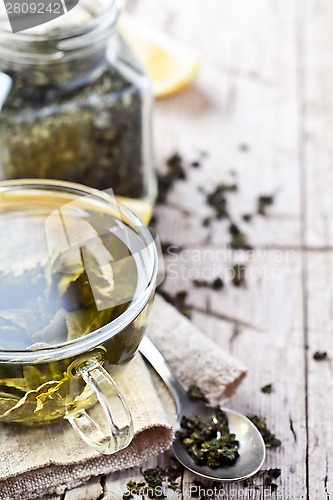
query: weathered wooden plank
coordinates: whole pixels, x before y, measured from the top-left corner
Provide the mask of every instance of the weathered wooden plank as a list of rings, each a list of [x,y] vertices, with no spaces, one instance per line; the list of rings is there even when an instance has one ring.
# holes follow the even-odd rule
[[[333,48],[332,29],[330,21],[333,14],[333,4],[328,0],[310,0],[305,3],[301,2],[300,13],[303,17],[303,29],[300,34],[300,77],[302,81],[302,99],[301,103],[303,112],[302,149],[304,164],[305,205],[307,221],[305,238],[308,245],[316,247],[333,246],[333,201],[331,190],[333,184],[332,149],[331,131],[333,126],[333,98],[332,94],[333,74],[333,64],[331,56]]]
[[[324,250],[320,253],[307,253],[305,259],[307,310],[307,325],[308,417],[307,433],[308,437],[308,472],[309,498],[329,500],[333,493],[333,484],[332,480],[333,460],[330,451],[333,447],[330,419],[328,409],[333,407],[332,388],[332,358],[333,354],[332,327],[332,253],[323,251],[333,245],[333,204],[331,190],[333,180],[332,159],[332,149],[330,133],[333,123],[333,102],[331,89],[333,84],[333,66],[330,55],[333,48],[332,32],[330,20],[333,13],[333,6],[331,2],[323,0],[309,0],[300,8],[301,22],[303,26],[299,33],[301,108],[303,116],[303,126],[301,137],[301,154],[303,162],[303,181],[304,189],[303,198],[305,220],[304,243],[308,246]],[[331,360],[317,361],[312,357],[316,351],[327,352]]]
[[[117,500],[121,499],[124,493],[128,491],[127,484],[130,480],[139,481],[143,478],[139,468],[132,468],[127,470],[108,475],[104,479],[104,491],[102,496],[103,500]]]
[[[213,299],[219,304],[219,310],[210,315],[194,309],[192,319],[207,335],[228,351],[245,360],[249,368],[249,374],[236,396],[228,402],[228,406],[249,415],[255,414],[266,418],[268,426],[274,430],[283,443],[283,448],[268,453],[266,467],[281,467],[283,472],[279,493],[270,494],[268,489],[256,490],[252,488],[246,489],[234,484],[221,486],[221,498],[250,498],[255,499],[284,498],[297,499],[306,495],[305,467],[306,459],[305,416],[305,401],[303,345],[303,337],[301,280],[302,264],[299,252],[294,252],[292,260],[287,252],[283,253],[284,258],[274,259],[274,249],[261,264],[261,271],[266,270],[266,278],[256,282],[251,280],[251,274],[248,275],[246,288],[236,289],[230,283],[226,285],[226,289],[214,292],[210,290],[196,289],[182,274],[173,283],[170,291],[184,287],[189,290],[189,301],[198,309],[204,309],[205,304]],[[194,476],[186,474],[183,480],[184,499],[190,498]],[[261,392],[260,387],[272,382],[274,386],[273,393],[268,395]],[[195,262],[196,269],[200,270],[206,263]],[[246,325],[246,321],[255,323],[256,329]],[[276,279],[267,280],[268,275],[275,276]],[[128,481],[128,474],[119,476]]]
[[[322,252],[308,255],[307,277],[308,313],[308,427],[309,449],[309,486],[310,498],[329,500],[333,493],[333,459],[331,451],[333,450],[333,438],[331,430],[333,399],[333,345],[332,330],[333,326],[332,303],[333,261],[333,252]],[[316,361],[313,356],[316,352],[327,353],[327,359]]]
[[[180,3],[175,0],[163,0],[157,3],[150,0],[143,0],[137,6],[136,15],[156,28],[166,30],[175,37],[194,46],[201,52],[203,64],[195,83],[183,92],[157,103],[155,113],[156,162],[160,168],[173,151],[179,151],[185,158],[187,164],[198,157],[200,150],[210,153],[200,169],[187,168],[189,178],[176,184],[174,191],[169,196],[169,204],[177,209],[158,208],[163,223],[159,227],[162,237],[181,244],[197,237],[197,243],[204,243],[209,230],[203,230],[200,223],[207,214],[207,209],[203,208],[204,194],[197,192],[198,185],[209,192],[222,180],[230,180],[230,170],[238,171],[239,196],[230,196],[230,211],[235,221],[240,221],[242,214],[255,211],[258,195],[275,194],[275,202],[269,220],[259,217],[246,229],[253,245],[300,245],[300,197],[298,159],[298,134],[294,2],[279,1],[274,3],[258,0],[250,3],[244,0],[234,2],[209,0],[204,7],[197,1],[185,0]],[[227,232],[220,222],[211,229],[211,241],[219,245],[226,242]],[[183,217],[185,209],[195,217]]]
[[[47,496],[40,497],[39,500],[62,500],[63,498],[63,496],[55,495],[45,495]]]
[[[259,331],[270,331],[272,323],[277,331],[282,334],[281,343],[284,339],[284,323],[292,324],[296,328],[302,328],[300,315],[295,313],[295,309],[299,304],[300,289],[296,287],[293,278],[293,272],[301,266],[301,256],[296,250],[264,249],[236,254],[227,250],[210,246],[181,249],[176,253],[175,247],[170,247],[165,256],[165,267],[167,278],[163,287],[173,295],[176,291],[184,290],[188,291],[188,302],[200,311],[239,323]],[[222,290],[214,291],[209,288],[202,288],[194,286],[193,280],[203,280],[211,283],[215,277],[221,277],[225,285]],[[235,262],[240,262],[245,278],[244,286],[237,288],[231,282],[236,273],[233,267]],[[288,292],[288,303],[284,294]]]

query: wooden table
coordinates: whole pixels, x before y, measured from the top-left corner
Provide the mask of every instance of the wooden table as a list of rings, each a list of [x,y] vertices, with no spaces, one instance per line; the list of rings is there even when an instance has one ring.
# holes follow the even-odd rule
[[[157,103],[155,113],[156,164],[162,171],[166,160],[174,151],[183,155],[188,179],[177,182],[165,205],[157,206],[159,239],[177,246],[165,256],[167,275],[164,289],[173,294],[180,290],[188,290],[188,301],[193,307],[192,321],[221,346],[246,362],[249,369],[247,380],[227,405],[241,412],[263,416],[282,442],[282,448],[268,452],[267,467],[282,467],[278,492],[271,494],[267,488],[258,491],[233,484],[224,487],[220,499],[239,499],[328,500],[333,497],[333,435],[332,431],[333,357],[333,272],[333,148],[333,2],[329,0],[205,0],[130,0],[127,7],[154,28],[165,31],[195,47],[202,55],[203,64],[195,83],[185,91]],[[239,192],[228,195],[231,217],[246,233],[255,251],[246,259],[246,286],[237,288],[227,281],[222,291],[193,287],[192,277],[211,279],[217,274],[225,275],[230,266],[229,257],[219,253],[230,240],[227,220],[215,221],[205,228],[201,221],[213,212],[206,204],[202,189],[210,193],[219,182],[237,182]],[[120,500],[128,480],[139,475],[139,470],[95,479],[85,486],[67,493],[64,500]],[[274,194],[274,204],[267,209],[268,216],[256,215],[249,224],[242,220],[242,214],[255,212],[258,195]],[[199,168],[192,168],[190,163],[200,157],[200,150],[209,153]],[[184,474],[182,499],[188,499],[188,486],[191,476]],[[315,351],[326,351],[330,359],[319,362],[313,359]],[[273,383],[273,393],[264,395],[259,388],[269,383]]]

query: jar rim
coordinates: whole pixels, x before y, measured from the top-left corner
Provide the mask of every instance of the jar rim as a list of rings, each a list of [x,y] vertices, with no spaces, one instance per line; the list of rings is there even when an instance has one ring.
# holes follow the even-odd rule
[[[32,62],[45,64],[55,62],[62,58],[69,53],[84,49],[88,49],[109,37],[115,28],[118,18],[120,10],[120,5],[119,0],[81,0],[79,4],[71,11],[64,15],[71,16],[75,11],[76,7],[80,7],[90,18],[80,24],[64,24],[57,26],[53,24],[58,18],[47,23],[48,31],[34,32],[30,29],[25,31],[14,33],[0,26],[0,58],[19,60],[20,63],[30,64]],[[59,17],[63,20],[63,15]]]
[[[83,196],[89,196],[116,208],[119,213],[135,227],[147,228],[139,235],[144,239],[149,253],[151,266],[148,272],[147,286],[138,297],[134,298],[125,311],[112,321],[82,337],[58,345],[41,348],[34,351],[24,350],[0,350],[0,363],[38,363],[59,360],[79,355],[89,351],[120,332],[130,324],[137,317],[147,304],[155,289],[158,266],[158,255],[156,246],[148,229],[140,219],[130,210],[107,193],[77,183],[39,179],[21,179],[0,182],[0,194],[12,190],[40,190],[44,189]]]

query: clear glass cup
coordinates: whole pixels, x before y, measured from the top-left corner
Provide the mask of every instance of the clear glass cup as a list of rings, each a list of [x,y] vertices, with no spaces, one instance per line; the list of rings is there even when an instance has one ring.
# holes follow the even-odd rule
[[[70,12],[41,26],[18,33],[12,33],[5,22],[0,20],[0,179],[35,178],[57,179],[80,183],[102,190],[112,188],[116,195],[134,200],[145,206],[138,209],[149,220],[156,193],[156,181],[153,166],[151,113],[153,100],[151,81],[117,31],[118,3],[114,0],[80,0],[79,4]]]
[[[155,243],[149,231],[137,217],[121,205],[109,194],[76,184],[59,181],[19,180],[0,182],[0,274],[3,283],[6,277],[21,276],[41,262],[46,276],[57,272],[57,286],[67,282],[69,275],[71,287],[74,271],[66,267],[78,250],[83,254],[88,247],[93,257],[100,257],[100,242],[118,242],[129,250],[125,257],[113,257],[114,289],[110,293],[111,307],[106,296],[100,301],[100,269],[108,269],[108,262],[99,260],[97,265],[90,260],[84,260],[86,281],[97,305],[96,315],[112,310],[110,319],[106,324],[86,332],[74,331],[74,337],[64,337],[58,324],[48,332],[48,336],[35,339],[33,345],[17,348],[17,342],[22,342],[21,319],[16,321],[15,314],[8,318],[8,311],[2,311],[6,294],[0,292],[0,422],[16,423],[30,425],[48,424],[65,417],[86,443],[101,453],[113,453],[127,446],[133,437],[133,426],[130,410],[111,375],[118,372],[133,358],[144,334],[156,284],[158,257]],[[101,407],[101,421],[95,421],[87,411],[98,402]],[[43,306],[39,299],[31,303],[27,316],[37,307]],[[123,280],[125,275],[134,285],[129,294]],[[128,268],[135,273],[135,281],[127,272]],[[66,311],[66,320],[73,312],[72,307]],[[36,272],[32,281],[32,289],[36,281]],[[21,327],[13,327],[13,322]],[[35,229],[30,231],[33,222]]]

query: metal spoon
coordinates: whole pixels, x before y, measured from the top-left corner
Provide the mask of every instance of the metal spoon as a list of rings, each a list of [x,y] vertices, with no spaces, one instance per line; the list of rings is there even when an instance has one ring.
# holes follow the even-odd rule
[[[235,434],[236,438],[239,442],[239,458],[231,465],[225,466],[215,469],[210,468],[206,466],[197,465],[189,455],[181,442],[176,437],[172,446],[174,455],[183,466],[194,473],[206,478],[221,481],[232,481],[243,480],[252,476],[258,472],[262,466],[265,459],[266,451],[264,442],[262,437],[258,430],[250,420],[242,414],[228,409],[222,408],[228,419],[230,432]],[[140,352],[153,367],[163,380],[169,389],[175,400],[177,413],[177,421],[173,429],[176,431],[180,428],[180,420],[183,415],[187,416],[192,415],[209,417],[213,417],[215,410],[207,405],[201,400],[194,400],[190,398],[186,389],[182,383],[175,377],[163,356],[148,338],[145,336],[140,345]]]

